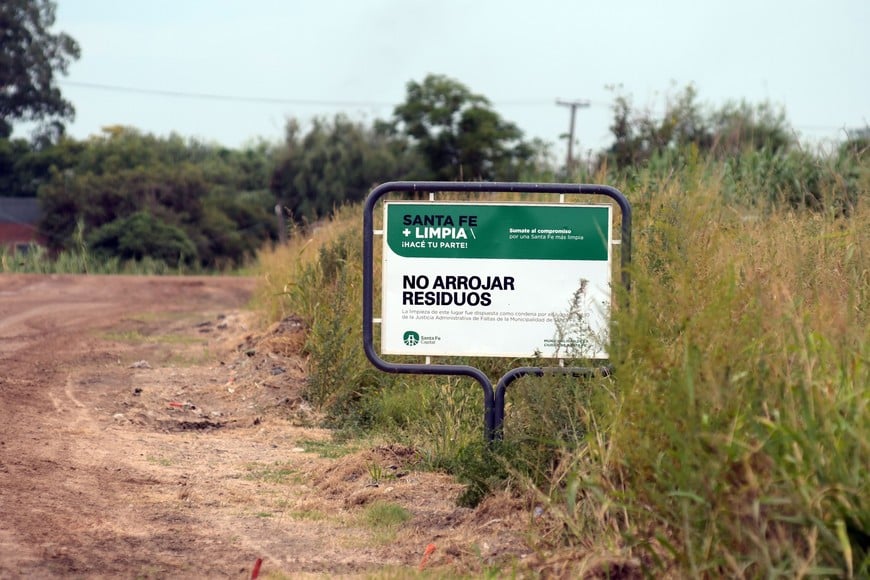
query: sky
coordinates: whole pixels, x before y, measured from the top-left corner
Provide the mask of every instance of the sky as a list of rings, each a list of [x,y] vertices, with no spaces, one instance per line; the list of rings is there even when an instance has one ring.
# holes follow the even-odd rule
[[[570,110],[556,101],[587,100],[591,106],[576,110],[575,154],[608,146],[615,86],[638,107],[661,111],[668,96],[693,83],[704,106],[719,107],[730,101],[769,102],[784,109],[790,123],[806,143],[831,143],[845,136],[845,130],[870,124],[870,0],[123,0],[58,0],[54,31],[64,31],[80,42],[81,56],[58,83],[77,113],[67,132],[77,139],[100,133],[101,127],[120,124],[165,137],[171,132],[236,148],[261,140],[280,141],[288,117],[304,122],[342,112],[362,122],[389,118],[395,106],[404,100],[408,81],[422,81],[430,73],[447,75],[489,99],[502,117],[517,124],[526,136],[552,143],[554,155],[565,155]]]

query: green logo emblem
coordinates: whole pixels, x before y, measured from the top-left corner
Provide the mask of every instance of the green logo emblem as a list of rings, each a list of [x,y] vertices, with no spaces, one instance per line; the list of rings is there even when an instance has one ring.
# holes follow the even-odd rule
[[[417,332],[413,331],[406,331],[403,336],[403,341],[406,346],[416,346],[420,341],[420,336]]]

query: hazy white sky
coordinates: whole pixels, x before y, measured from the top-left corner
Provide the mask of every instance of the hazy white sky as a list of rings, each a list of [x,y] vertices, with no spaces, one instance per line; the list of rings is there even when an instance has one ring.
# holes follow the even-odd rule
[[[870,0],[425,0],[59,0],[56,27],[77,38],[83,53],[60,86],[78,112],[68,131],[79,139],[98,132],[103,125],[124,124],[164,136],[172,131],[234,147],[258,138],[280,140],[287,117],[305,120],[342,111],[358,119],[387,118],[404,97],[406,83],[432,73],[449,75],[490,99],[503,117],[518,124],[527,135],[554,143],[556,152],[562,156],[570,112],[555,99],[589,99],[591,107],[577,112],[579,150],[598,149],[609,142],[612,95],[605,87],[620,83],[637,105],[661,108],[667,91],[695,83],[701,101],[717,107],[729,100],[765,101],[784,106],[790,121],[803,137],[817,140],[842,138],[845,130],[870,123]]]

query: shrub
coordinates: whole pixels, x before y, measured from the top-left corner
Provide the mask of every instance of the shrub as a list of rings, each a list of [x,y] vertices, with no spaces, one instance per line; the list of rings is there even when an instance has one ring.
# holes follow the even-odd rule
[[[128,217],[116,220],[99,228],[88,237],[88,245],[97,256],[107,259],[115,255],[123,260],[141,260],[147,257],[165,262],[173,266],[196,263],[197,259],[197,250],[193,243],[183,230],[159,219],[147,212],[137,212]]]

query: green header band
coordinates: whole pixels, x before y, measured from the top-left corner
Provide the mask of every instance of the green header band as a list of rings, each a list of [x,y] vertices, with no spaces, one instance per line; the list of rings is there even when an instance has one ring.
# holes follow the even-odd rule
[[[607,261],[608,257],[608,242],[610,238],[610,207],[605,205],[500,204],[385,202],[386,241],[390,249],[399,256],[414,258],[461,258]]]

